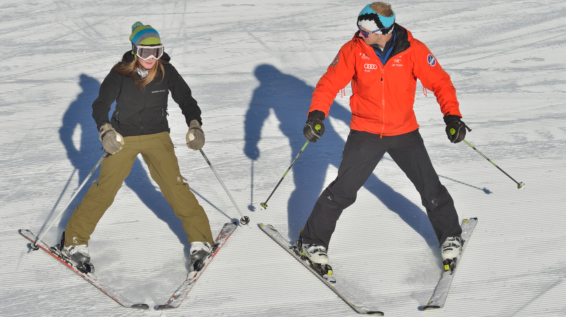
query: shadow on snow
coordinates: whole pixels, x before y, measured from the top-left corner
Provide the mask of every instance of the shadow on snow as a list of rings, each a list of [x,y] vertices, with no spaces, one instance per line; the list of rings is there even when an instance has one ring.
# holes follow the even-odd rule
[[[314,88],[297,78],[283,73],[271,65],[264,64],[255,68],[255,75],[261,84],[255,90],[245,118],[245,146],[244,151],[247,157],[254,161],[260,157],[261,153],[258,147],[264,123],[272,110],[280,123],[279,128],[287,138],[291,149],[290,163],[306,142],[302,132]],[[297,239],[319,195],[325,187],[324,183],[328,167],[331,165],[338,168],[341,160],[341,152],[345,144],[344,139],[337,133],[329,120],[325,120],[325,134],[316,144],[310,144],[304,151],[293,167],[293,179],[295,187],[288,201],[288,228],[291,239]],[[421,207],[414,204],[382,181],[373,173],[363,186],[379,199],[390,210],[397,213],[399,217],[421,236],[431,248],[438,248],[438,242],[427,216]],[[341,105],[335,102],[331,106],[329,117],[344,122],[348,127],[351,119],[351,112]],[[355,212],[356,208],[355,204],[345,212]],[[279,167],[282,174],[289,165]],[[286,195],[277,191],[274,195]],[[273,185],[279,180],[273,179]]]

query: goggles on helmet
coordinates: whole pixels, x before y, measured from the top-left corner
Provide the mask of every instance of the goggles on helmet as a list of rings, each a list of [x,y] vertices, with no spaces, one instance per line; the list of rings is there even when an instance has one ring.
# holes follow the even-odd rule
[[[164,46],[162,45],[145,46],[143,45],[133,45],[133,50],[138,57],[144,60],[147,60],[152,57],[157,60],[161,58],[164,52]]]
[[[390,33],[392,29],[392,27],[391,26],[387,28],[381,28],[377,30],[368,32],[363,31],[358,24],[358,28],[360,32],[363,36],[367,38],[369,35],[370,34],[376,33],[382,35],[386,35]]]

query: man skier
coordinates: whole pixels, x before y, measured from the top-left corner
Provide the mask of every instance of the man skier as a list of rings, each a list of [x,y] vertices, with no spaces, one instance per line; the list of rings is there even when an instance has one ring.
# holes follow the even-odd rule
[[[303,132],[309,142],[315,142],[324,134],[324,120],[338,91],[351,82],[352,94],[350,101],[352,116],[349,133],[336,179],[324,190],[318,199],[298,241],[302,254],[315,264],[324,267],[328,262],[326,251],[342,211],[354,203],[358,191],[372,173],[386,151],[412,182],[420,194],[424,206],[441,246],[444,264],[452,265],[461,252],[461,229],[453,200],[435,172],[421,137],[413,108],[417,78],[424,87],[434,92],[447,125],[446,130],[449,140],[455,144],[464,139],[467,126],[462,122],[455,90],[449,76],[441,67],[434,56],[424,44],[413,37],[407,29],[395,23],[396,16],[390,5],[382,2],[375,2],[364,7],[357,19],[358,31],[350,41],[343,45],[336,57],[318,83],[314,91],[306,125]]]

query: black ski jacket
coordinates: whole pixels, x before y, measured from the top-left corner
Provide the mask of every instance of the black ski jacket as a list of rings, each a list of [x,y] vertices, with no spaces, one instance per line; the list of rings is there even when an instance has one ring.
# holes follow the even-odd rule
[[[96,122],[98,130],[104,124],[110,122],[116,131],[123,136],[131,136],[153,134],[166,131],[170,132],[167,117],[167,103],[170,90],[175,102],[179,104],[188,126],[192,120],[197,119],[202,125],[201,116],[201,111],[196,101],[192,96],[190,88],[175,68],[169,63],[170,57],[165,53],[161,58],[166,74],[162,80],[159,72],[154,80],[147,85],[142,90],[134,83],[135,76],[140,77],[137,73],[132,77],[120,76],[113,67],[101,85],[98,98],[93,102],[93,117]],[[123,55],[122,63],[132,61],[134,57],[130,50]],[[108,114],[114,101],[116,101],[116,108],[109,121]]]

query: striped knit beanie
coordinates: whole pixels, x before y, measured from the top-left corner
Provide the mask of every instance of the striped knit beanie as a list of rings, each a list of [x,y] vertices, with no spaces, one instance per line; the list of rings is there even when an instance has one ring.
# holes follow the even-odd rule
[[[381,29],[381,34],[386,35],[392,32],[395,21],[395,13],[390,17],[385,17],[380,15],[376,12],[371,9],[370,4],[367,4],[359,14],[357,22],[358,26],[365,28],[371,32],[376,30]]]
[[[141,45],[162,45],[160,38],[159,33],[153,28],[149,25],[144,25],[138,21],[132,25],[132,33],[129,38],[132,43],[136,46]]]

